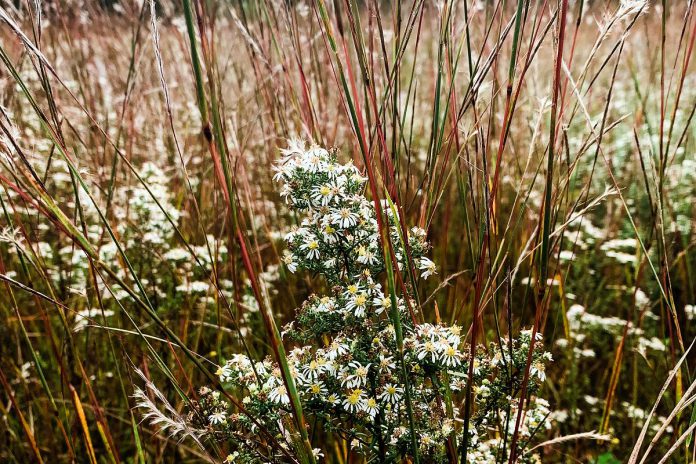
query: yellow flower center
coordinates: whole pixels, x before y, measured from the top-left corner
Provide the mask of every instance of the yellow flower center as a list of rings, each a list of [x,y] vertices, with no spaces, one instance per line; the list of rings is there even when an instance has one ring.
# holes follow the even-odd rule
[[[348,400],[349,404],[354,405],[358,403],[359,402],[362,391],[361,389],[356,389],[347,397],[347,402]]]

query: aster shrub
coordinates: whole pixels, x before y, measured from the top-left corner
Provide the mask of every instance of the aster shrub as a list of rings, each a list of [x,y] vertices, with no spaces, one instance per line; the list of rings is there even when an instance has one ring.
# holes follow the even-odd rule
[[[537,430],[547,427],[548,403],[535,396],[545,377],[545,364],[552,357],[543,351],[539,333],[529,359],[532,331],[524,331],[515,339],[500,339],[488,346],[480,346],[472,357],[459,326],[421,322],[414,295],[384,285],[385,261],[374,203],[363,195],[366,179],[352,163],[339,164],[336,152],[292,140],[277,165],[275,179],[282,184],[281,192],[291,209],[304,216],[299,225],[286,234],[287,249],[282,260],[292,273],[304,269],[324,278],[328,293],[310,296],[297,311],[297,319],[283,330],[286,343],[296,344],[287,356],[304,412],[318,433],[347,441],[352,451],[372,461],[386,462],[418,456],[422,462],[445,462],[466,452],[467,462],[492,462],[510,455],[511,439],[516,430],[516,453],[522,461],[538,459],[525,451]],[[195,427],[213,440],[227,442],[231,450],[228,460],[247,463],[282,461],[293,448],[284,444],[291,415],[291,401],[280,370],[270,357],[259,361],[237,353],[217,370],[220,380],[233,396],[243,397],[244,413],[235,410],[220,393],[204,386],[199,399],[189,417]],[[411,265],[424,279],[436,272],[435,264],[425,256],[429,248],[425,231],[415,226],[403,235],[395,209],[384,203],[386,224],[398,267],[405,272]],[[531,358],[525,408],[520,424],[516,426],[523,376]],[[474,396],[468,427],[463,418],[464,397],[468,391]],[[285,451],[277,449],[258,432],[259,425],[276,438]],[[396,326],[403,331],[400,351]],[[469,363],[473,358],[473,366],[469,380]],[[323,450],[313,450],[318,458]]]

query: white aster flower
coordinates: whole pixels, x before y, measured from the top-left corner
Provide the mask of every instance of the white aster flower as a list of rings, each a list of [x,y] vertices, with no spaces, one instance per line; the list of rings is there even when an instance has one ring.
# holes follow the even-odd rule
[[[545,380],[546,376],[545,369],[545,365],[541,362],[540,361],[533,363],[530,367],[530,374],[539,378],[539,379],[542,383]]]
[[[358,255],[357,261],[362,264],[368,265],[372,266],[376,264],[378,260],[374,252],[364,246],[360,246],[357,251]]]
[[[356,318],[361,318],[365,317],[368,298],[364,291],[353,296],[348,302],[345,308],[353,312]]]
[[[426,257],[422,257],[419,261],[419,269],[422,271],[421,276],[425,279],[432,275],[437,274],[436,267],[435,263]]]
[[[444,344],[443,348],[444,348],[441,355],[441,359],[444,365],[448,367],[455,367],[459,365],[461,361],[461,353],[454,347],[448,344]]]
[[[340,227],[344,229],[355,226],[358,221],[358,216],[356,213],[345,207],[344,207],[336,211],[331,214],[332,223],[336,224]]]
[[[320,254],[319,249],[319,244],[318,240],[314,237],[310,235],[302,245],[300,245],[300,249],[307,253],[307,258],[311,260],[312,259],[318,259]]]
[[[323,296],[325,297],[320,298],[317,307],[317,311],[322,312],[329,312],[334,310],[335,308],[336,303],[335,302],[332,298],[328,296]]]
[[[343,402],[343,407],[350,413],[354,413],[364,409],[366,399],[363,390],[356,388],[349,393],[346,397]]]
[[[391,302],[391,298],[379,292],[378,296],[373,299],[373,304],[375,308],[375,313],[379,315],[380,314],[385,311],[389,312],[391,308],[392,303]]]
[[[286,265],[288,269],[291,273],[295,273],[297,269],[297,263],[293,254],[290,252],[286,250],[282,259],[283,259],[284,264]]]
[[[417,357],[419,360],[423,360],[429,357],[430,358],[430,362],[435,363],[438,357],[437,348],[436,344],[432,340],[427,340],[423,343],[419,343],[417,347]]]
[[[326,354],[327,358],[331,361],[333,361],[347,353],[349,350],[349,346],[341,341],[340,339],[334,339],[331,343],[328,350]]]
[[[372,397],[367,399],[364,406],[364,411],[372,418],[373,418],[378,414],[379,410],[378,404],[376,400]]]
[[[322,235],[322,239],[328,243],[334,244],[338,239],[338,232],[329,222],[322,227],[321,231]]]
[[[353,361],[348,365],[348,369],[344,373],[342,384],[348,388],[355,388],[363,386],[367,383],[367,376],[369,372],[370,364],[363,366],[359,362]]]
[[[226,420],[226,415],[224,411],[220,411],[212,414],[208,417],[210,425],[220,425],[226,423],[227,419]]]
[[[287,388],[283,385],[278,385],[269,392],[269,398],[272,402],[286,405],[290,403],[290,399],[287,393]]]
[[[313,396],[323,397],[328,392],[326,388],[322,382],[317,381],[309,385],[308,390],[309,393]]]
[[[333,186],[325,184],[315,188],[312,192],[311,198],[314,203],[318,205],[325,206],[329,204],[334,197],[335,194],[338,193]]]
[[[392,404],[397,404],[401,400],[403,392],[402,388],[390,383],[385,385],[383,390],[379,397],[383,401]]]

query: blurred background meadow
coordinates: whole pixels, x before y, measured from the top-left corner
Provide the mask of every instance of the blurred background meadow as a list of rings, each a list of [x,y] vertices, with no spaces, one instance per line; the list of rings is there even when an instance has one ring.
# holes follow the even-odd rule
[[[352,161],[397,204],[407,223],[425,228],[439,274],[414,283],[424,320],[459,325],[483,342],[535,326],[552,356],[541,391],[549,403],[550,428],[539,433],[543,463],[695,462],[694,352],[689,350],[696,335],[696,123],[696,73],[692,62],[696,28],[694,1],[460,0],[386,2],[374,0],[260,1],[207,0],[99,2],[98,1],[0,1],[0,462],[221,462],[228,453],[160,434],[135,407],[134,390],[150,378],[178,414],[224,360],[245,349],[260,359],[273,350],[258,304],[270,308],[278,328],[292,321],[301,302],[325,284],[307,273],[291,274],[283,263],[283,237],[299,220],[278,193],[272,168],[288,138],[297,137],[338,149],[341,162]],[[337,439],[319,444],[330,463],[361,462]],[[561,440],[569,435],[593,430],[610,440]]]

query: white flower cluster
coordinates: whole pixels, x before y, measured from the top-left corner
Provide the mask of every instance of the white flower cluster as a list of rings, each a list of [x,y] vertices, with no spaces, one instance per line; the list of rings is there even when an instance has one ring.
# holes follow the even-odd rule
[[[638,248],[638,244],[637,239],[629,238],[627,239],[615,239],[604,242],[600,247],[606,256],[615,260],[622,264],[629,264],[633,265],[637,264],[638,260],[636,252]]]
[[[329,284],[330,294],[310,296],[299,309],[297,319],[284,331],[284,337],[308,344],[289,350],[288,363],[305,413],[321,422],[326,433],[335,433],[348,440],[353,450],[369,458],[380,456],[392,461],[413,457],[413,441],[426,462],[447,462],[448,446],[461,442],[464,431],[458,405],[469,381],[478,403],[469,430],[469,448],[474,449],[479,441],[498,434],[491,416],[507,409],[511,398],[518,393],[530,350],[531,332],[525,331],[516,339],[476,350],[472,379],[468,379],[470,352],[465,348],[460,327],[416,322],[410,318],[415,304],[407,294],[400,297],[378,280],[385,267],[374,205],[362,193],[366,181],[353,164],[338,164],[335,153],[294,142],[283,153],[275,178],[283,182],[282,193],[292,208],[305,214],[300,226],[285,236],[289,249],[283,260],[291,272],[302,268],[324,276]],[[268,358],[258,362],[238,353],[217,369],[220,381],[241,396],[246,412],[278,436],[284,436],[283,422],[289,417],[291,399],[278,366]],[[208,429],[236,443],[235,458],[238,462],[258,462],[249,438],[258,428],[257,423],[225,406],[209,389],[204,392],[195,426]],[[409,254],[424,279],[435,272],[435,265],[423,255],[428,248],[423,229],[413,228],[407,234],[407,243],[403,240],[398,219],[385,203],[386,221],[398,265],[406,272],[411,268],[406,258]],[[551,356],[543,352],[539,334],[533,354],[529,390],[532,395],[545,377],[544,364]],[[394,321],[397,314],[403,323],[403,359],[398,353]],[[472,451],[468,462],[481,462]]]
[[[490,414],[482,420],[482,425],[494,429],[502,422],[502,430],[507,430],[507,438],[505,435],[487,439],[482,439],[474,435],[472,446],[466,458],[469,463],[486,464],[501,462],[501,451],[504,447],[506,439],[510,440],[509,434],[512,434],[515,429],[519,407],[519,399],[509,397],[510,411],[497,411]],[[549,430],[552,425],[548,418],[550,414],[548,402],[542,398],[533,397],[523,414],[522,421],[518,430],[518,440],[526,444],[533,438],[534,434],[541,434],[543,430]],[[541,459],[537,454],[530,453],[519,458],[518,462],[541,463]]]
[[[170,188],[171,178],[165,171],[150,160],[135,168],[143,183],[131,178],[132,183],[116,183],[110,196],[91,186],[89,195],[79,187],[79,206],[74,199],[74,187],[68,166],[64,160],[57,158],[52,164],[46,187],[58,198],[69,198],[64,207],[77,209],[73,212],[84,221],[87,237],[97,250],[100,260],[112,267],[117,276],[127,282],[132,281],[133,276],[123,262],[121,251],[125,253],[134,269],[138,271],[140,283],[160,311],[177,310],[185,299],[198,304],[214,305],[216,288],[212,285],[210,276],[214,266],[225,260],[228,251],[215,236],[208,234],[200,246],[192,240],[184,247],[175,233],[175,228],[186,211],[181,211]],[[21,251],[32,260],[39,259],[57,288],[81,298],[74,315],[73,330],[78,331],[119,313],[117,307],[129,304],[132,297],[118,285],[99,285],[102,302],[107,308],[103,313],[91,307],[86,294],[94,286],[87,254],[71,242],[67,242],[50,227],[40,223],[37,229],[38,239],[33,250]],[[220,290],[229,301],[233,298],[232,281],[219,279]],[[118,242],[118,247],[108,234],[100,213],[107,217]]]
[[[685,237],[693,238],[696,228],[696,223],[694,206],[691,200],[696,193],[696,163],[691,155],[685,155],[683,147],[680,147],[677,151],[677,158],[671,163],[667,169],[666,176],[668,180],[668,185],[665,190],[670,192],[668,200],[670,203],[670,215],[672,220],[669,224],[670,229],[681,234]]]
[[[324,275],[331,281],[338,281],[355,275],[364,270],[369,270],[375,275],[382,271],[384,265],[374,204],[362,194],[366,180],[352,163],[338,164],[336,154],[319,147],[312,147],[306,150],[302,141],[291,141],[287,149],[282,150],[283,155],[276,168],[275,180],[284,182],[280,193],[292,208],[307,213],[300,225],[285,236],[289,248],[283,259],[291,272],[295,272],[299,266]],[[414,262],[424,278],[436,273],[435,263],[422,255],[427,251],[424,229],[413,227],[408,234],[408,243]],[[397,218],[386,201],[381,205],[387,216],[391,242],[396,245],[403,243]],[[399,267],[403,269],[407,264],[403,247],[395,246],[395,254]]]
[[[145,162],[139,171],[139,175],[147,185],[148,189],[139,185],[120,191],[121,195],[127,196],[127,208],[120,207],[116,209],[116,216],[119,220],[117,229],[121,235],[132,235],[132,231],[138,231],[137,238],[131,245],[163,245],[174,235],[174,228],[167,218],[167,214],[176,225],[181,212],[172,204],[171,196],[168,185],[170,180],[157,165],[151,162]]]
[[[448,327],[428,324],[426,323],[417,326],[411,336],[406,339],[405,343],[407,347],[413,347],[412,351],[418,361],[425,362],[436,365],[442,365],[453,368],[460,366],[463,361],[464,355],[459,349],[461,344],[460,327],[456,326]]]
[[[662,340],[654,336],[646,336],[646,330],[636,326],[631,322],[615,316],[602,316],[588,312],[581,304],[574,304],[565,312],[568,323],[568,331],[570,338],[574,345],[573,350],[574,356],[579,359],[586,358],[593,358],[597,355],[592,347],[597,345],[598,337],[602,334],[612,335],[617,341],[623,338],[623,333],[626,328],[629,342],[635,345],[634,349],[643,356],[647,355],[648,350],[662,352],[666,350],[666,345]],[[555,344],[561,348],[566,348],[569,343],[569,339],[559,338]],[[636,292],[637,296],[643,292]]]

